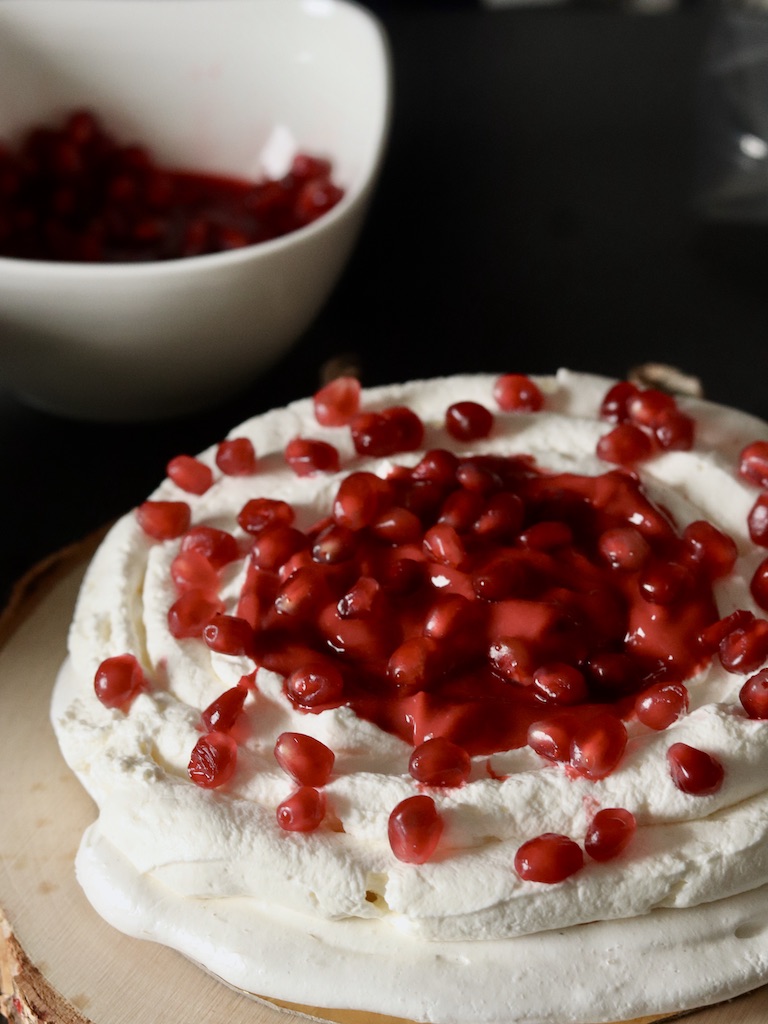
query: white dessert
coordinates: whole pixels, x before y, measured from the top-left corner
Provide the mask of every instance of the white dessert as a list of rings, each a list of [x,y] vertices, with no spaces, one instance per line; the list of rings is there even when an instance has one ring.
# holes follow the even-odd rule
[[[476,758],[465,786],[430,790],[445,825],[436,856],[421,865],[396,859],[386,838],[389,813],[401,800],[424,790],[408,773],[409,744],[359,717],[346,705],[307,715],[285,697],[282,677],[260,668],[246,699],[235,776],[223,787],[203,790],[190,781],[186,765],[201,733],[199,712],[256,667],[251,659],[213,653],[198,640],[175,640],[167,628],[167,610],[177,597],[169,572],[180,542],[149,540],[131,512],[113,527],[88,570],[71,628],[69,654],[56,685],[51,716],[64,757],[98,806],[98,817],[82,839],[77,875],[96,911],[124,932],[172,945],[239,989],[292,1002],[369,1010],[441,1024],[518,1024],[611,1021],[708,1004],[757,986],[768,977],[768,725],[748,717],[737,698],[745,676],[727,672],[715,657],[688,685],[690,710],[662,732],[649,729],[629,716],[627,750],[617,769],[596,782],[566,771],[525,747]],[[597,476],[612,468],[595,456],[596,441],[612,427],[596,415],[610,380],[565,371],[539,380],[546,406],[534,414],[498,412],[492,398],[493,376],[465,376],[369,390],[362,396],[365,410],[408,404],[427,426],[422,450],[369,461],[355,454],[347,429],[319,427],[309,399],[249,420],[230,434],[251,439],[259,460],[255,475],[224,476],[215,468],[215,446],[199,457],[214,470],[214,484],[198,497],[165,480],[152,498],[188,502],[194,523],[212,525],[245,540],[235,516],[249,499],[263,495],[290,502],[302,530],[328,513],[340,480],[349,470],[368,469],[384,477],[394,464],[414,466],[426,449],[532,455],[543,470]],[[768,438],[766,423],[703,401],[680,401],[698,425],[694,449],[661,453],[636,467],[648,496],[671,513],[678,528],[704,518],[735,539],[739,553],[734,571],[713,585],[720,615],[744,608],[760,616],[748,585],[765,553],[750,542],[746,520],[757,490],[734,472],[739,452],[749,441]],[[523,881],[514,868],[515,853],[527,839],[554,831],[582,842],[596,808],[627,807],[638,823],[628,850],[603,864],[586,858],[583,870],[554,885]],[[296,786],[274,760],[275,739],[286,730],[313,735],[335,752],[334,772],[324,789],[333,820],[309,834],[284,832],[276,823],[275,808]],[[103,659],[128,652],[137,656],[151,685],[125,711],[105,708],[94,696],[93,677]],[[677,741],[708,751],[724,765],[725,782],[714,794],[690,795],[675,787],[665,753]],[[296,435],[327,440],[340,452],[341,472],[297,477],[281,458],[285,445]],[[447,406],[469,398],[494,410],[495,426],[488,439],[458,443],[442,427]],[[226,568],[223,596],[233,610],[246,568],[244,558]]]

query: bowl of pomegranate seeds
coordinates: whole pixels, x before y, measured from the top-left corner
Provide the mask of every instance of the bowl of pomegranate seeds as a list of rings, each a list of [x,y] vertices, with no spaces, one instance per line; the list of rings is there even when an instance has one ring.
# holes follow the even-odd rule
[[[93,420],[140,420],[178,415],[215,403],[246,384],[287,351],[315,318],[338,280],[361,228],[385,147],[390,110],[390,65],[386,39],[378,22],[364,9],[344,0],[312,4],[297,0],[186,0],[165,4],[118,0],[108,3],[9,0],[0,7],[0,58],[8,98],[0,112],[0,336],[7,383],[24,399],[51,412]]]

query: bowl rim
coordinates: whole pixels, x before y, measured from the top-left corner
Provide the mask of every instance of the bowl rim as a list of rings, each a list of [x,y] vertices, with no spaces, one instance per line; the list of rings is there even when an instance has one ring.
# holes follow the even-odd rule
[[[71,278],[94,276],[104,279],[121,276],[140,277],[150,273],[168,276],[238,265],[282,251],[329,230],[364,201],[372,190],[380,170],[391,127],[393,100],[393,60],[388,36],[380,19],[357,0],[320,0],[324,5],[356,11],[371,27],[378,47],[383,76],[381,130],[372,149],[362,176],[347,189],[338,203],[316,219],[281,236],[229,250],[162,260],[93,262],[48,260],[6,256],[0,253],[0,274],[21,276]],[[311,7],[317,0],[293,0],[297,7]],[[246,0],[217,0],[218,4],[242,5]],[[23,6],[29,0],[6,0],[8,6]],[[119,0],[123,4],[143,3],[147,0]]]

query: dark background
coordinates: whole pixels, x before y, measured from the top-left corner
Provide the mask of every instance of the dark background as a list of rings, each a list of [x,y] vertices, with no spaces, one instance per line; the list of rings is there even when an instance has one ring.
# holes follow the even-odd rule
[[[713,12],[695,4],[652,15],[599,6],[490,10],[468,3],[371,3],[389,32],[396,95],[390,143],[370,215],[348,270],[319,319],[283,361],[225,405],[182,420],[129,426],[76,423],[37,412],[0,389],[0,606],[18,578],[41,558],[84,536],[142,500],[159,481],[170,456],[205,448],[246,417],[315,390],[324,361],[344,351],[358,353],[366,385],[460,371],[551,372],[562,366],[622,376],[635,364],[658,359],[700,376],[708,397],[768,417],[766,336],[768,244],[762,227],[707,224],[696,208],[702,69],[712,31]]]

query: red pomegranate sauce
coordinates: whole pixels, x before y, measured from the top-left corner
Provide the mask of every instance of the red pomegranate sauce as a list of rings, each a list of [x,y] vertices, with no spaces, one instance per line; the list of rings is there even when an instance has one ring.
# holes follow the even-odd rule
[[[28,130],[15,150],[0,141],[0,255],[16,258],[76,262],[137,262],[175,259],[230,250],[280,237],[312,222],[336,205],[344,193],[331,179],[331,161],[304,153],[296,155],[289,173],[279,180],[267,179],[256,182],[160,167],[144,146],[120,144],[91,111],[71,111],[60,126],[37,126]]]

